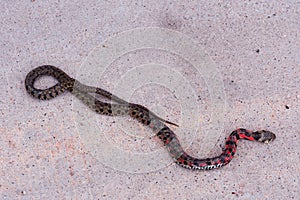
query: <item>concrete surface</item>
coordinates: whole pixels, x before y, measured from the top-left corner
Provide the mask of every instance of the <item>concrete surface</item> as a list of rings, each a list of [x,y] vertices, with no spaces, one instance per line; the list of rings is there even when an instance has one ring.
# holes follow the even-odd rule
[[[300,78],[299,1],[185,1],[141,2],[121,1],[46,1],[35,0],[19,1],[2,0],[0,4],[1,26],[1,67],[0,73],[1,79],[0,170],[0,199],[212,199],[299,199],[300,150],[299,143]],[[194,74],[190,64],[176,55],[155,49],[139,50],[126,54],[115,60],[97,83],[83,82],[111,90],[113,83],[117,80],[128,70],[145,63],[155,62],[170,66],[185,77],[190,83],[196,95],[200,113],[197,120],[190,119],[187,124],[196,122],[200,125],[198,131],[191,137],[177,133],[180,138],[191,144],[187,151],[197,157],[213,156],[219,154],[225,137],[238,126],[253,130],[266,129],[276,133],[277,139],[268,145],[244,141],[239,143],[238,152],[230,164],[220,169],[211,171],[193,171],[182,168],[172,163],[158,170],[144,173],[130,173],[103,164],[94,153],[90,153],[76,119],[76,113],[92,116],[97,124],[99,137],[96,142],[104,137],[126,151],[146,153],[162,147],[160,141],[154,137],[144,137],[135,139],[132,135],[125,134],[114,125],[116,119],[104,116],[99,116],[91,112],[70,94],[65,94],[50,101],[39,101],[27,95],[24,86],[24,80],[27,73],[36,66],[47,64],[58,66],[69,74],[82,80],[90,78],[80,68],[91,51],[105,40],[124,31],[141,27],[159,27],[177,31],[191,38],[205,48],[206,52],[214,62],[223,83],[226,101],[225,114],[219,127],[211,127],[210,110],[211,106],[209,89],[201,77]],[[180,106],[175,96],[171,91],[159,86],[144,86],[135,92],[130,101],[142,104],[154,110],[163,110],[164,116],[170,120],[181,124]],[[132,120],[124,118],[126,124],[143,130],[143,134],[152,133]],[[212,139],[205,134],[212,129],[220,129],[219,135]],[[43,78],[39,84],[45,87],[56,82],[50,78]]]

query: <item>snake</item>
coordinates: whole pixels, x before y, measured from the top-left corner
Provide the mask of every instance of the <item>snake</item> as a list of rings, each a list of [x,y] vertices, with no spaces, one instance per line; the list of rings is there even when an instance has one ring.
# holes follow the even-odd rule
[[[243,128],[239,128],[231,132],[231,133],[227,138],[221,154],[217,156],[208,158],[196,158],[190,155],[183,149],[177,136],[176,135],[167,124],[178,126],[178,125],[162,118],[157,115],[144,106],[138,104],[130,103],[103,89],[83,84],[66,74],[63,70],[51,65],[42,65],[31,70],[27,75],[25,79],[25,87],[28,94],[37,99],[44,100],[50,100],[68,91],[75,96],[96,113],[109,116],[121,116],[128,115],[142,124],[151,128],[155,133],[157,137],[161,140],[168,151],[174,162],[183,167],[196,170],[209,170],[219,168],[228,164],[233,158],[236,153],[238,141],[242,140],[257,141],[263,143],[268,143],[276,139],[276,135],[272,132],[265,130],[252,131]],[[34,86],[36,80],[43,76],[50,76],[56,79],[58,83],[46,89],[39,89]],[[99,100],[96,95],[99,95],[111,101],[112,102],[104,102]]]

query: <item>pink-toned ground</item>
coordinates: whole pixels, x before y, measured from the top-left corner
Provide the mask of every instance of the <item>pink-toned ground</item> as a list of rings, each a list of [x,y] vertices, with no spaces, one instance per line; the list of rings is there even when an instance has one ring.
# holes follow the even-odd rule
[[[1,63],[0,74],[1,92],[0,107],[1,111],[0,132],[0,199],[237,199],[299,199],[300,150],[299,143],[300,77],[299,4],[294,1],[283,2],[277,1],[212,1],[199,3],[195,1],[132,2],[104,1],[89,0],[85,1],[24,1],[14,2],[5,0],[0,2],[1,30]],[[274,132],[277,136],[276,140],[268,145],[244,141],[240,143],[235,157],[230,164],[218,170],[206,171],[193,171],[182,168],[173,163],[155,170],[155,163],[144,168],[142,158],[138,164],[142,164],[139,173],[129,173],[128,163],[136,166],[135,159],[126,163],[121,159],[116,157],[108,161],[101,157],[101,149],[91,149],[88,141],[97,145],[100,140],[112,141],[112,145],[130,154],[137,152],[144,155],[163,149],[159,140],[150,136],[154,133],[127,118],[122,118],[121,126],[116,118],[96,115],[67,93],[50,101],[38,101],[27,94],[24,87],[24,80],[27,73],[36,66],[47,64],[58,66],[72,76],[80,80],[89,79],[88,75],[82,67],[87,61],[89,53],[106,40],[125,31],[142,27],[158,27],[177,31],[194,40],[198,45],[203,47],[212,60],[224,94],[220,99],[225,102],[220,111],[221,121],[212,126],[214,119],[212,114],[214,105],[211,89],[200,73],[196,75],[191,62],[169,52],[156,49],[140,49],[123,55],[114,59],[98,82],[83,82],[110,90],[114,89],[114,84],[127,74],[143,64],[152,63],[163,64],[183,76],[193,90],[196,104],[199,112],[197,118],[190,118],[183,124],[182,108],[180,100],[173,90],[157,84],[138,85],[131,97],[130,101],[145,105],[161,115],[187,129],[182,130],[172,127],[192,155],[199,157],[215,156],[220,153],[225,138],[230,132],[239,127],[255,130],[266,129]],[[96,126],[92,140],[81,127],[93,127],[80,120],[84,116],[91,116],[88,121]],[[46,77],[38,83],[45,87],[56,82]],[[197,132],[192,132],[188,129],[196,122],[199,126]],[[141,130],[142,135],[133,135],[130,130]],[[173,74],[161,78],[171,82]],[[216,135],[209,135],[211,130],[218,130]],[[149,168],[155,171],[146,172]],[[128,129],[122,127],[123,122]]]

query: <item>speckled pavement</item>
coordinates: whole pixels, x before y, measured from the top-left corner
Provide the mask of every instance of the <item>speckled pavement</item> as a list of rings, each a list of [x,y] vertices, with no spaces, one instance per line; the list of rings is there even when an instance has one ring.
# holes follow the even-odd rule
[[[299,4],[295,1],[212,1],[208,2],[184,1],[143,2],[119,1],[49,1],[31,0],[14,2],[5,0],[0,2],[1,28],[1,66],[0,70],[1,90],[0,109],[1,113],[0,130],[0,199],[176,199],[295,199],[299,198],[300,150],[299,144],[300,76]],[[27,73],[34,68],[45,64],[55,65],[84,83],[114,91],[116,82],[128,88],[134,79],[138,84],[120,95],[130,101],[144,105],[165,118],[180,125],[172,128],[190,154],[197,157],[208,157],[220,154],[226,136],[238,127],[254,130],[266,129],[275,133],[277,137],[275,141],[268,144],[244,141],[240,142],[234,159],[227,166],[211,171],[194,171],[183,168],[170,161],[165,149],[151,131],[128,117],[117,118],[97,115],[70,94],[66,93],[50,101],[40,101],[29,96],[25,91],[24,82]],[[190,50],[187,41],[193,40],[207,55],[200,59],[207,59],[208,67],[197,71],[192,61],[164,49],[146,48],[135,49],[110,59],[111,53],[97,59],[90,59],[96,49],[110,49],[113,43],[105,43],[127,31],[152,28],[172,31],[183,35],[185,39],[172,42],[180,49]],[[168,83],[176,88],[186,83],[192,90],[192,96],[182,98],[171,88],[166,87]],[[102,75],[94,72],[90,66],[106,59],[109,64]],[[214,97],[214,89],[208,84],[209,80],[217,80],[223,95]],[[115,53],[132,45],[124,36],[115,49]],[[38,86],[45,88],[57,82],[48,77],[38,81]],[[119,149],[123,154],[116,156],[101,145],[102,141],[114,149]],[[186,109],[181,103],[194,99],[192,109]],[[202,75],[215,69],[213,77]],[[223,102],[222,106],[216,108],[214,100]],[[153,85],[147,77],[157,77]],[[160,44],[166,45],[169,38],[165,37]],[[141,67],[151,70],[145,74]],[[130,79],[125,79],[126,74],[131,74]],[[156,70],[158,65],[163,70]],[[175,75],[182,78],[182,83]],[[138,45],[140,40],[134,40]]]

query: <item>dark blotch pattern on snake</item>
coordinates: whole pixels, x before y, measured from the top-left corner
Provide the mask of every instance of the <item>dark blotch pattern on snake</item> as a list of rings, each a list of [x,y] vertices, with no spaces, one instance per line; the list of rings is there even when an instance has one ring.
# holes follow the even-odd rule
[[[128,115],[152,129],[163,142],[175,162],[181,166],[192,169],[207,170],[218,168],[229,163],[235,155],[238,141],[242,139],[267,143],[275,139],[277,137],[271,132],[263,130],[254,132],[252,131],[240,128],[232,132],[227,139],[221,155],[211,158],[200,159],[190,156],[183,150],[177,137],[171,129],[163,123],[166,123],[176,125],[159,117],[142,105],[129,103],[106,91],[100,88],[85,85],[70,77],[64,72],[58,68],[50,65],[44,65],[34,69],[27,74],[25,81],[25,86],[28,93],[34,97],[43,100],[49,100],[65,92],[66,90],[72,93],[91,109],[100,114],[111,116],[115,116]],[[42,76],[51,76],[57,79],[58,83],[50,88],[44,89],[38,89],[34,87],[35,80]],[[91,95],[91,93],[100,95],[108,99],[116,102],[115,104],[107,103],[101,101]]]

